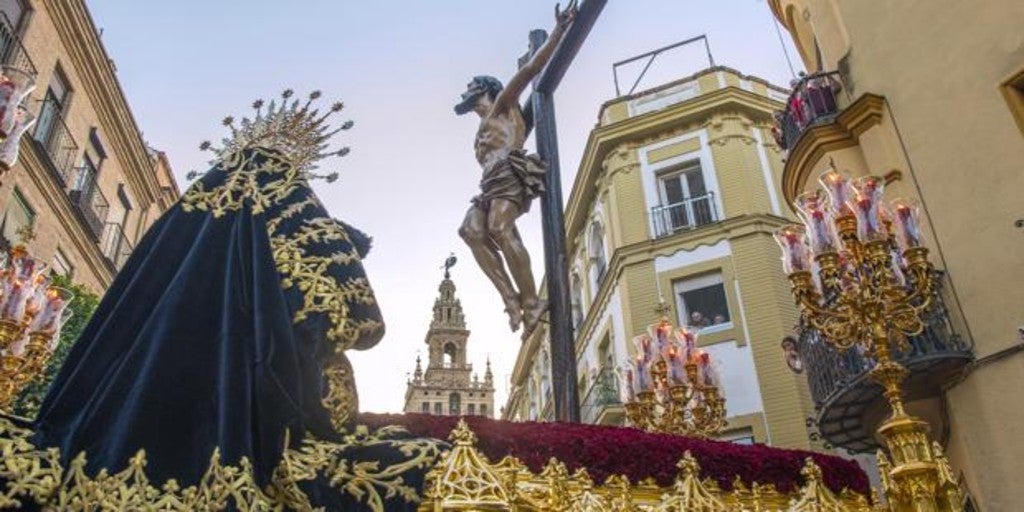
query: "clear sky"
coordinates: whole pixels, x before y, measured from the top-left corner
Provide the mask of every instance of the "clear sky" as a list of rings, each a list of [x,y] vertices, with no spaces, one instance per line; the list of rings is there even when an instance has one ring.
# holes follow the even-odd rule
[[[529,29],[553,26],[553,0],[453,0],[409,1],[299,0],[270,2],[262,0],[177,1],[93,0],[88,3],[136,118],[149,144],[167,152],[183,190],[187,171],[206,168],[208,155],[197,150],[200,140],[218,140],[224,133],[219,123],[225,115],[247,115],[253,99],[273,97],[289,86],[301,95],[320,88],[327,100],[342,99],[355,126],[338,143],[353,147],[350,155],[332,163],[342,176],[335,184],[316,184],[317,192],[333,215],[372,234],[376,244],[365,264],[387,322],[387,336],[375,349],[352,355],[363,411],[401,411],[406,381],[418,352],[426,354],[424,338],[442,273],[440,266],[451,251],[460,258],[452,273],[471,328],[470,357],[481,374],[486,356],[491,356],[498,390],[495,406],[504,405],[508,379],[521,341],[508,330],[502,302],[455,233],[481,178],[471,147],[477,121],[470,116],[456,117],[452,109],[470,77],[489,73],[505,81],[515,72],[517,57],[525,51]],[[785,86],[792,77],[765,0],[611,0],[556,94],[563,191],[568,195],[588,135],[597,120],[599,105],[615,96],[611,63],[706,32],[716,62]],[[695,73],[708,65],[702,46],[692,46],[657,59],[640,89]],[[539,283],[543,268],[539,206],[518,222],[530,251]],[[624,82],[632,83],[640,69],[624,69]],[[796,66],[797,53],[788,47]]]

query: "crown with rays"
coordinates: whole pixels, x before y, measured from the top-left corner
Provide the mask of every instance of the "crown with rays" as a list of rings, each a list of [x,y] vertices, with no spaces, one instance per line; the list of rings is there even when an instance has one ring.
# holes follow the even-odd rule
[[[256,115],[252,118],[244,117],[236,124],[234,116],[225,117],[222,124],[231,130],[230,136],[222,139],[222,147],[216,147],[207,140],[200,145],[201,150],[213,152],[216,156],[215,162],[244,149],[259,147],[280,151],[301,172],[310,178],[322,178],[331,183],[337,179],[338,173],[318,174],[314,173],[321,161],[330,157],[342,157],[350,152],[348,146],[335,150],[329,149],[331,137],[341,131],[350,129],[355,123],[349,119],[333,130],[328,121],[331,116],[342,111],[345,105],[341,102],[335,102],[323,114],[314,104],[322,95],[320,91],[312,91],[306,100],[292,99],[294,92],[290,88],[281,93],[280,103],[276,98],[267,103],[257,99],[252,105]],[[189,173],[191,180],[197,173]]]

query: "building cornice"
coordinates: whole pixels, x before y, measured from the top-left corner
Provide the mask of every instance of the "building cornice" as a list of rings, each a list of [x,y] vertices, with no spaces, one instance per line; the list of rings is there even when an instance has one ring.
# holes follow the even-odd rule
[[[153,166],[123,91],[117,78],[111,60],[105,50],[83,0],[43,0],[59,35],[71,59],[78,76],[96,112],[108,140],[119,158],[124,175],[136,201],[145,209],[160,198],[161,189],[152,170]]]
[[[858,145],[860,136],[870,128],[881,123],[886,102],[885,97],[870,93],[865,93],[847,107],[830,123],[813,126],[805,130],[789,152],[783,169],[782,180],[782,189],[786,203],[792,207],[796,197],[800,194],[814,169],[815,165],[829,153]]]
[[[692,230],[653,240],[648,240],[619,247],[614,250],[608,265],[607,275],[601,283],[584,319],[577,332],[574,344],[577,357],[585,350],[582,341],[588,339],[596,328],[602,311],[606,308],[615,287],[627,267],[644,263],[660,256],[669,256],[682,250],[691,251],[701,246],[715,244],[723,240],[732,240],[758,233],[769,235],[780,227],[793,222],[788,219],[769,214],[746,214],[733,217]]]
[[[664,135],[678,130],[681,125],[699,124],[716,113],[725,111],[731,114],[745,114],[755,123],[764,118],[765,122],[771,119],[771,113],[781,107],[781,103],[774,101],[767,97],[736,87],[730,86],[707,93],[660,110],[633,117],[609,125],[596,127],[589,136],[567,204],[566,213],[566,232],[571,234],[582,230],[587,218],[587,207],[592,201],[598,191],[597,182],[604,170],[603,165],[610,153],[623,147],[627,150],[634,150],[646,141],[659,139]],[[617,172],[614,168],[608,172]]]

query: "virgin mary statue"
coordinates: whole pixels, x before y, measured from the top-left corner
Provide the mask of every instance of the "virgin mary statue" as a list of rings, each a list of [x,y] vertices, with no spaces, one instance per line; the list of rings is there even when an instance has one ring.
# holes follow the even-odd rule
[[[34,422],[0,416],[0,507],[58,510],[179,510],[252,509],[413,510],[426,471],[435,463],[442,445],[436,440],[412,438],[388,427],[372,432],[354,425],[357,403],[352,370],[344,352],[372,348],[385,332],[380,312],[361,263],[370,246],[368,236],[329,215],[309,186],[319,161],[348,150],[328,150],[330,136],[351,126],[350,121],[332,130],[327,117],[342,109],[340,102],[319,113],[314,104],[319,92],[300,102],[287,90],[280,101],[254,103],[255,115],[238,123],[224,119],[231,133],[215,151],[213,166],[148,232],[111,286],[54,381]]]

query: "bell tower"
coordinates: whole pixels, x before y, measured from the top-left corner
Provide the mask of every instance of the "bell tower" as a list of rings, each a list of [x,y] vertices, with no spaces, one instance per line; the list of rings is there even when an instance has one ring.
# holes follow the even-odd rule
[[[438,289],[438,295],[434,302],[432,318],[425,339],[428,349],[427,365],[424,372],[418,357],[415,371],[407,386],[404,412],[412,412],[445,415],[481,415],[489,417],[493,416],[493,378],[488,361],[484,380],[473,374],[473,368],[468,359],[467,349],[470,332],[467,328],[461,303],[456,296],[456,286],[451,279],[450,270],[455,263],[455,257],[451,255],[445,263],[445,273]]]

